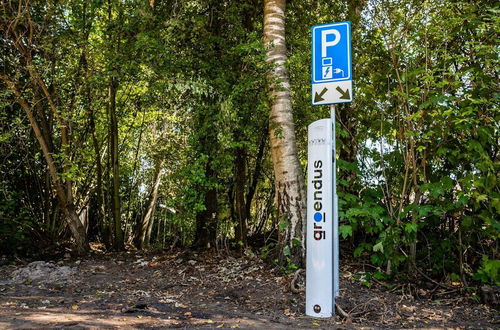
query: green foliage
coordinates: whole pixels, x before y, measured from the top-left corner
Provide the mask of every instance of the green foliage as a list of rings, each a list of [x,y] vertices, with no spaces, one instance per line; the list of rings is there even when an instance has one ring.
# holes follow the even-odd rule
[[[279,268],[282,271],[287,274],[290,274],[296,271],[299,267],[294,263],[292,259],[292,255],[289,247],[285,246],[283,250],[283,256],[285,257],[283,261],[279,263],[279,259],[275,259],[274,262]]]
[[[499,275],[500,265],[500,260],[497,259],[491,260],[485,255],[483,255],[481,261],[481,266],[474,275],[474,279],[486,284],[496,285],[500,285],[500,279]]]
[[[26,208],[21,207],[19,202],[20,194],[8,191],[5,189],[0,189],[0,193],[3,197],[0,201],[0,249],[4,255],[24,255],[35,252],[42,247],[43,242],[38,241],[39,246],[37,247],[33,246],[32,241],[36,234],[35,229],[32,227],[37,225],[29,215]]]
[[[261,249],[261,252],[260,257],[264,260],[265,260],[269,257],[276,245],[275,243],[271,243],[266,245]]]

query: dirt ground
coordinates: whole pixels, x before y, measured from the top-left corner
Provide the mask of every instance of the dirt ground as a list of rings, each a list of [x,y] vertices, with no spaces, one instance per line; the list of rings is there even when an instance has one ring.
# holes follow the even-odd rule
[[[305,296],[302,288],[303,280],[300,272],[293,282],[295,290],[290,290],[294,274],[283,275],[255,256],[235,257],[202,253],[180,252],[145,254],[134,252],[95,254],[83,259],[68,259],[53,262],[59,267],[69,266],[76,271],[63,282],[37,281],[9,282],[15,270],[27,265],[20,262],[16,265],[0,266],[0,329],[57,328],[61,329],[142,328],[260,328],[264,329],[359,328],[441,328],[500,329],[499,311],[475,301],[472,294],[458,288],[452,289],[429,283],[425,286],[389,284],[374,280],[369,287],[363,277],[363,265],[342,264],[341,297],[336,301],[345,314],[331,319],[314,319],[304,315]]]

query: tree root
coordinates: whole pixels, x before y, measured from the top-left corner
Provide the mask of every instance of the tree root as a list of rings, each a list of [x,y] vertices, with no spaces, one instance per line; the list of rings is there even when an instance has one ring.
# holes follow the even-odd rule
[[[305,270],[303,269],[297,269],[294,274],[292,281],[291,280],[290,286],[291,292],[298,294],[304,292],[304,289],[302,288],[298,288],[296,287],[296,283],[298,279],[301,272]]]

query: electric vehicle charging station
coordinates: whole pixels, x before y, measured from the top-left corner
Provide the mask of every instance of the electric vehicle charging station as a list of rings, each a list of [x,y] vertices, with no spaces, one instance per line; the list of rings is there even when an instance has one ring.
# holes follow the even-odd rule
[[[327,24],[312,26],[312,91],[311,96],[313,105],[330,105],[330,118],[317,120],[308,126],[308,167],[307,192],[306,260],[306,315],[315,317],[326,318],[335,316],[335,299],[339,294],[339,246],[338,223],[338,204],[336,172],[335,113],[335,104],[340,103],[353,102],[352,83],[351,28],[350,22],[340,22]]]

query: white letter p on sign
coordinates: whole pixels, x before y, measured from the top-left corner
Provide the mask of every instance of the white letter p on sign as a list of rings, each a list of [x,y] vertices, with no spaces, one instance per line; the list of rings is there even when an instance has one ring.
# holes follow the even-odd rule
[[[322,57],[326,57],[327,55],[327,47],[335,46],[336,45],[340,42],[341,36],[338,30],[334,29],[330,29],[332,30],[321,30],[321,35]],[[333,34],[335,38],[331,41],[327,41],[327,36]]]

